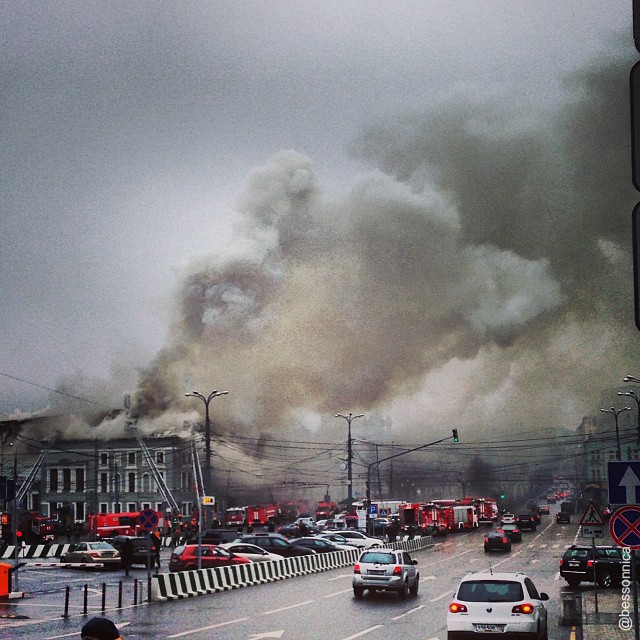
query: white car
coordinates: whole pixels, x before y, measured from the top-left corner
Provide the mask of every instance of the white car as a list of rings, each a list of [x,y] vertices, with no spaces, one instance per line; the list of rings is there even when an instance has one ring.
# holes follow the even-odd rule
[[[340,535],[347,540],[347,542],[362,549],[374,548],[383,546],[383,541],[379,539],[370,537],[361,532],[353,530],[348,529],[340,531]]]
[[[479,572],[466,575],[460,583],[449,606],[447,617],[447,640],[467,640],[476,633],[478,638],[490,635],[494,636],[525,637],[540,640],[548,640],[547,617],[547,610],[544,604],[550,597],[545,593],[539,593],[531,579],[524,573],[501,573]]]
[[[233,542],[217,545],[236,555],[244,557],[254,562],[276,561],[283,560],[283,556],[267,551],[255,545],[242,542]]]
[[[513,513],[504,512],[501,518],[501,524],[512,524],[516,523],[516,517]]]

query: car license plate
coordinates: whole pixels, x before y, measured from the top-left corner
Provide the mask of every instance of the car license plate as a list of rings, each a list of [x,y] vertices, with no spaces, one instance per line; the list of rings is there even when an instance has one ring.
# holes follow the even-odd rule
[[[569,564],[570,567],[577,567],[579,566],[579,562],[574,561],[570,561]]]
[[[482,633],[501,633],[504,629],[504,625],[496,624],[476,624],[475,627],[476,631]]]
[[[378,570],[372,569],[368,571],[369,576],[370,575],[385,575],[385,570]]]

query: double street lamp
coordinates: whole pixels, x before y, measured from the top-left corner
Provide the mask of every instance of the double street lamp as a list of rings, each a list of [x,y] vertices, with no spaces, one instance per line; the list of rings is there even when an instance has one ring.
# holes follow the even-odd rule
[[[621,454],[619,431],[618,417],[621,412],[631,410],[631,407],[625,407],[617,411],[613,406],[609,409],[599,409],[603,412],[613,414],[615,421],[616,440],[617,450],[617,460],[619,461],[622,459]]]
[[[214,390],[207,396],[195,390],[189,393],[185,393],[185,397],[196,397],[203,401],[205,405],[205,462],[204,487],[205,495],[209,495],[212,488],[211,483],[211,430],[209,410],[209,404],[213,398],[228,394],[228,391],[222,391]]]
[[[347,512],[351,514],[353,499],[352,476],[352,447],[351,426],[351,422],[356,419],[364,416],[364,414],[353,415],[350,411],[346,416],[340,413],[336,413],[334,417],[340,417],[346,420],[348,424],[347,458],[348,482]]]
[[[618,392],[618,395],[622,395],[627,396],[633,398],[636,402],[638,411],[637,416],[637,429],[638,435],[637,444],[640,445],[640,398],[633,390],[628,392]],[[629,382],[633,383],[640,384],[640,379],[630,375],[628,375],[623,378],[623,382]]]

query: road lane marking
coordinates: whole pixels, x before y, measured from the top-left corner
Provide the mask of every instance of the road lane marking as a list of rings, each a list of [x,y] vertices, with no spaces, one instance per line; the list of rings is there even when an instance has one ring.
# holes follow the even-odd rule
[[[401,614],[397,616],[391,618],[391,620],[396,621],[406,616],[414,613],[424,608],[425,608],[426,605],[420,605]]]
[[[212,625],[186,631],[176,634],[165,636],[168,638],[177,638],[182,637],[196,633],[213,629],[245,621],[251,618],[241,618],[237,619],[219,623]]]
[[[540,545],[541,550],[543,548],[545,548],[549,545],[546,543],[543,543],[541,544]]]
[[[440,600],[454,593],[453,591],[448,591],[430,600],[432,603]]]
[[[267,611],[262,612],[262,615],[269,615],[275,613],[292,609],[310,604],[314,602],[314,600],[310,600],[299,603],[273,610]]]
[[[351,573],[349,574],[343,574],[336,577],[328,578],[328,581],[333,581],[348,578],[352,578],[353,574]]]
[[[369,628],[364,630],[364,631],[358,633],[342,639],[343,640],[352,640],[363,636],[384,626],[385,625],[376,625],[374,626]]]
[[[323,596],[325,598],[329,598],[344,594],[345,593],[347,593],[351,591],[350,587],[349,589],[342,590],[334,593]]]

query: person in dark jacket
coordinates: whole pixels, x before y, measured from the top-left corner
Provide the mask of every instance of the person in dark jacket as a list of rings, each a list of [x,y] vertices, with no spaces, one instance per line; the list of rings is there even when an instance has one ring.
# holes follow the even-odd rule
[[[160,560],[161,538],[161,534],[159,530],[156,530],[151,537],[154,551],[155,559],[155,564],[157,568],[160,568]]]
[[[134,544],[130,537],[125,540],[125,541],[121,550],[121,563],[124,570],[127,577],[133,562],[134,548]]]

